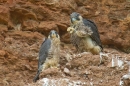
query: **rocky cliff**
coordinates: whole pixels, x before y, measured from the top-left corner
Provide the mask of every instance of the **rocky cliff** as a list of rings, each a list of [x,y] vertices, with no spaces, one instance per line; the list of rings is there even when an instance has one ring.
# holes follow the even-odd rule
[[[0,0],[0,54],[0,85],[11,86],[16,86],[20,85],[22,86],[28,83],[32,83],[32,79],[35,75],[37,68],[37,60],[39,48],[41,44],[44,40],[44,37],[46,37],[51,29],[54,29],[58,31],[61,37],[61,41],[63,42],[62,46],[62,48],[64,44],[63,50],[67,48],[65,46],[71,46],[72,50],[75,49],[70,45],[69,36],[69,35],[66,30],[67,28],[70,24],[70,15],[73,11],[78,12],[85,18],[93,20],[96,24],[98,28],[103,46],[105,47],[103,48],[113,48],[117,50],[119,50],[117,54],[121,53],[124,57],[128,55],[129,56],[130,55],[125,53],[130,53],[130,18],[130,0]],[[110,52],[111,54],[111,49],[106,49],[106,52]],[[104,76],[97,75],[98,79],[99,79]],[[80,63],[79,62],[78,66],[84,65]],[[118,77],[123,75],[119,73]],[[71,65],[75,66],[72,61]],[[123,73],[127,73],[126,72],[127,70],[126,69]],[[106,69],[102,69],[106,72],[107,72]],[[90,61],[94,64],[96,62]],[[116,78],[112,78],[114,79],[118,79],[115,75]],[[73,67],[72,69],[69,69],[74,71]],[[81,59],[79,60],[83,60],[85,58]],[[62,58],[64,57],[62,53],[61,53],[63,57]],[[76,59],[74,62],[77,62]],[[116,84],[113,81],[112,83]],[[120,52],[120,50],[122,51],[124,52]],[[62,63],[64,66],[66,65]],[[91,65],[92,67],[92,64],[88,64]],[[97,70],[98,72],[98,69],[94,69]],[[105,66],[108,64],[104,65]]]

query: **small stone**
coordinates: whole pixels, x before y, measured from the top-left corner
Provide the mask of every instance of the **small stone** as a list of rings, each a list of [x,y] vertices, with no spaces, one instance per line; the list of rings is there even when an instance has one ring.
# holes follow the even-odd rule
[[[91,74],[89,73],[91,72],[86,70],[85,73],[87,75]]]
[[[64,68],[64,71],[65,73],[70,75],[70,72],[68,68]]]
[[[1,50],[0,51],[0,56],[3,56],[7,53],[5,51]]]
[[[66,67],[69,68],[71,68],[71,64],[70,63],[66,63]]]

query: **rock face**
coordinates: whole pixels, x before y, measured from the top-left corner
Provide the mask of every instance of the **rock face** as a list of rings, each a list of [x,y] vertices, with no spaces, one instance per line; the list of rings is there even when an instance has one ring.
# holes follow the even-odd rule
[[[103,45],[107,45],[113,48],[117,48],[124,51],[128,53],[130,52],[130,41],[129,37],[130,31],[129,33],[130,23],[130,11],[129,13],[130,8],[130,4],[129,0],[108,0],[110,1],[104,0],[99,0],[95,1],[89,0],[68,0],[70,1],[62,0],[64,1],[58,0],[42,0],[44,1],[36,0],[20,0],[14,1],[16,0],[11,0],[5,1],[7,0],[3,0],[1,1],[0,10],[0,24],[5,25],[5,28],[6,26],[8,30],[12,30],[31,31],[37,31],[47,36],[47,35],[51,29],[55,29],[56,30],[60,33],[62,42],[66,42],[69,43],[69,38],[68,34],[69,35],[66,31],[66,29],[70,24],[69,17],[70,13],[74,12],[74,11],[78,12],[85,18],[93,20],[97,25],[100,33],[101,39]]]
[[[121,50],[127,53],[130,53],[130,18],[130,0],[0,0],[0,86],[16,86],[20,85],[23,86],[27,83],[32,82],[32,78],[33,78],[36,72],[37,68],[37,60],[39,48],[44,39],[45,36],[48,36],[49,31],[53,29],[57,30],[59,32],[61,39],[62,42],[66,43],[70,43],[69,37],[70,37],[66,30],[67,28],[70,24],[70,14],[75,11],[80,13],[84,18],[90,19],[94,21],[98,27],[102,43],[105,47],[107,46],[113,48],[117,48],[115,49]],[[73,67],[77,67],[82,68],[80,67],[83,63],[78,60],[77,60],[71,63]],[[78,74],[72,73],[78,70],[68,68],[71,73],[72,77],[77,77],[77,75]],[[94,61],[96,60],[90,59],[90,61],[89,65],[94,65],[95,66],[97,62]],[[61,53],[63,58],[65,54],[65,53],[69,51],[64,52],[64,51]],[[61,68],[61,69],[65,69],[65,64]],[[73,49],[74,50],[75,49],[68,45],[68,47]],[[79,59],[84,60],[83,58],[79,58]],[[72,79],[76,79],[78,78],[74,78]],[[114,82],[110,83],[113,84]],[[71,53],[74,54],[74,52]],[[112,79],[115,80],[115,78]]]

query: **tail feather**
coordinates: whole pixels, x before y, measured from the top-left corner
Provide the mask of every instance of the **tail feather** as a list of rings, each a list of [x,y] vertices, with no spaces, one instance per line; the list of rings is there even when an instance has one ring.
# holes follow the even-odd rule
[[[33,80],[33,82],[37,82],[35,81],[39,80],[39,76],[41,72],[42,71],[38,71],[36,75]]]

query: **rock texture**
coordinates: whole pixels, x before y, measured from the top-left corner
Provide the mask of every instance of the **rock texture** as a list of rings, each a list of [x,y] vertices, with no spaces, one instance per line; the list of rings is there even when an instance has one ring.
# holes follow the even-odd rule
[[[69,17],[70,13],[74,11],[78,12],[85,18],[93,20],[97,25],[101,36],[102,43],[111,47],[117,48],[124,51],[128,53],[130,52],[130,42],[129,37],[130,31],[129,33],[130,23],[130,4],[129,0],[108,0],[110,1],[104,0],[96,0],[98,1],[90,0],[68,0],[70,1],[62,0],[42,0],[44,1],[36,0],[11,0],[5,1],[7,0],[3,0],[1,1],[0,10],[0,24],[5,27],[6,27],[7,30],[11,30],[30,31],[36,31],[41,33],[46,36],[51,29],[55,29],[56,30],[60,33],[62,42],[66,42],[69,43],[69,35],[66,31],[66,29],[69,25],[70,24]]]
[[[36,73],[37,67],[37,61],[39,48],[44,39],[48,34],[51,29],[54,29],[58,31],[60,35],[62,43],[63,50],[60,54],[63,62],[61,68],[61,75],[57,75],[52,75],[53,78],[62,78],[62,72],[64,75],[64,77],[71,79],[70,77],[77,80],[77,79],[86,80],[79,76],[83,75],[85,70],[90,74],[90,78],[96,76],[98,77],[93,79],[96,83],[104,77],[104,72],[107,73],[112,70],[117,71],[118,70],[109,68],[108,67],[108,71],[104,67],[108,66],[109,60],[103,65],[103,69],[97,69],[98,56],[87,55],[94,58],[85,59],[86,57],[79,58],[71,62],[70,60],[70,56],[66,53],[75,54],[75,48],[72,47],[72,45],[67,45],[70,43],[69,36],[66,30],[70,23],[70,14],[75,11],[80,13],[84,18],[90,19],[94,21],[98,27],[99,32],[101,37],[102,44],[104,45],[105,49],[108,48],[105,52],[113,53],[110,48],[114,48],[122,51],[117,51],[113,54],[122,54],[123,58],[130,59],[128,54],[125,53],[130,53],[130,16],[130,0],[0,0],[0,86],[19,86],[17,85],[23,86],[28,83],[31,83],[33,78]],[[109,82],[108,86],[113,84],[117,85],[119,82],[114,83],[115,79],[119,80],[120,77],[128,71],[126,69],[122,71],[114,72],[112,78],[107,74],[109,80],[114,82]],[[64,68],[68,68],[71,74],[64,74]],[[81,68],[83,72],[78,72],[75,68]],[[97,71],[97,75],[93,75],[95,70]],[[106,82],[102,83],[101,80],[101,85],[107,84]],[[85,62],[84,64],[79,60],[84,60]],[[68,56],[68,60],[63,60]],[[82,69],[82,64],[86,67]],[[69,51],[65,49],[70,49]],[[53,74],[53,69],[51,73]],[[88,68],[87,71],[86,66]]]

